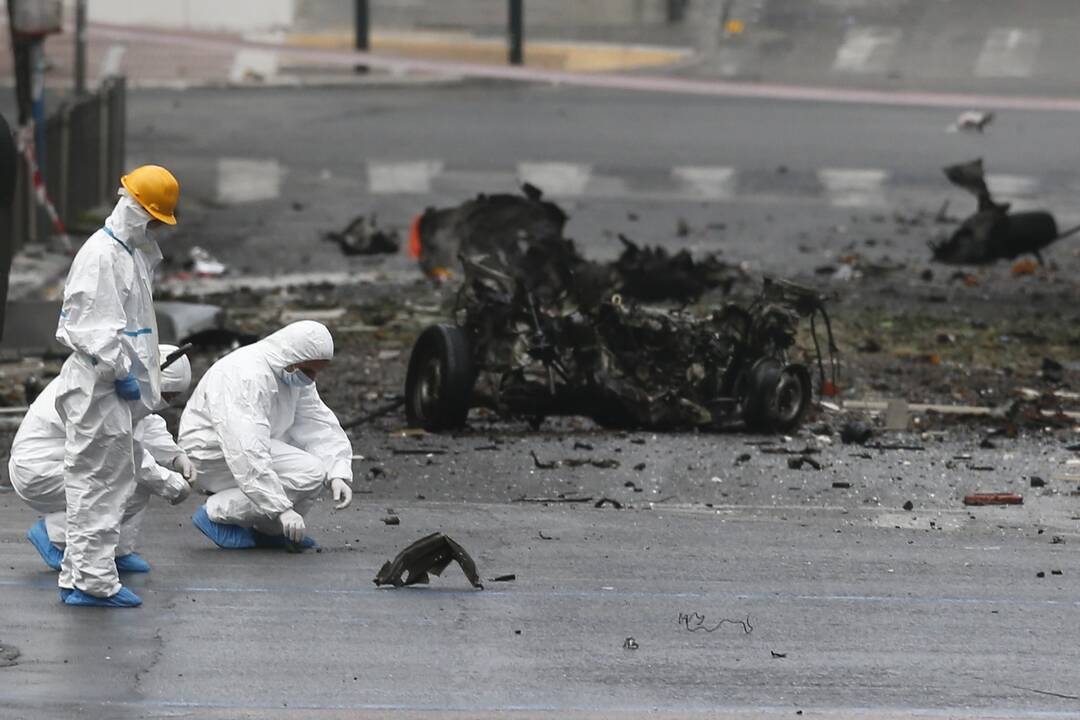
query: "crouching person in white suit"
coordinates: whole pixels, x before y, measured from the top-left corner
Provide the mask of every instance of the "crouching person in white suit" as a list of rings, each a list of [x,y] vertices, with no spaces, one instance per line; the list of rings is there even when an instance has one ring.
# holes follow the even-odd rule
[[[65,427],[55,407],[59,381],[53,380],[32,403],[14,439],[9,460],[9,473],[15,493],[34,509],[47,515],[28,530],[27,537],[49,567],[60,571],[66,540],[66,500],[64,479]],[[144,512],[152,495],[159,495],[174,505],[182,501],[190,494],[190,481],[194,481],[194,468],[167,430],[165,420],[155,413],[139,418],[140,412],[149,412],[141,404],[133,408],[135,469],[128,498],[124,504],[115,556],[116,569],[121,572],[148,572],[151,566],[135,551]],[[161,410],[189,387],[191,380],[189,359],[182,356],[161,372]],[[159,354],[163,358],[177,350],[176,346],[160,345]]]
[[[306,535],[306,516],[323,488],[330,488],[338,510],[348,506],[352,498],[351,444],[334,413],[322,402],[315,385],[316,376],[333,360],[333,342],[329,329],[316,321],[295,322],[252,345],[234,351],[214,364],[199,382],[181,417],[179,442],[198,470],[200,488],[213,494],[192,518],[194,525],[222,549],[265,547],[296,549],[315,547],[315,541]]]

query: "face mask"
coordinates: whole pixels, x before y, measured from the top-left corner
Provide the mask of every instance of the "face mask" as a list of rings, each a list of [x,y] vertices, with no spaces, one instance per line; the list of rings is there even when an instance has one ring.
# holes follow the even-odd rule
[[[281,377],[283,382],[287,385],[291,387],[301,388],[313,385],[315,381],[301,370],[287,371],[282,372]]]

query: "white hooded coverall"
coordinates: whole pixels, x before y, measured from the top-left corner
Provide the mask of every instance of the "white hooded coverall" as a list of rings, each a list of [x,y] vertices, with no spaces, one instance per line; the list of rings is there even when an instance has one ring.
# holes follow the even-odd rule
[[[58,547],[66,545],[66,499],[64,483],[65,429],[55,407],[58,384],[54,379],[31,404],[13,441],[9,463],[9,475],[16,494],[34,509],[44,513],[49,540]],[[144,509],[154,494],[172,502],[186,492],[188,483],[180,474],[169,469],[182,452],[168,431],[164,419],[155,414],[136,421],[133,433],[135,455],[139,460],[134,479],[136,484],[124,506],[116,555],[127,555],[135,550]],[[191,380],[190,362],[183,356],[162,372],[161,382],[162,392],[181,393],[187,390]],[[163,346],[162,353],[176,349]]]
[[[280,535],[282,531],[278,516],[289,508],[305,516],[319,492],[335,477],[352,483],[351,444],[334,413],[323,403],[313,383],[306,387],[294,387],[283,380],[285,367],[308,360],[330,360],[333,356],[333,340],[327,328],[316,321],[301,321],[289,325],[258,342],[230,353],[212,366],[199,382],[181,418],[178,442],[198,470],[198,485],[213,494],[206,502],[206,512],[212,521],[256,529],[266,534]]]
[[[152,271],[161,258],[161,251],[146,230],[151,216],[123,190],[121,197],[102,229],[93,234],[76,255],[66,281],[56,339],[73,350],[57,378],[56,409],[66,429],[64,468],[67,521],[67,543],[58,583],[60,588],[77,588],[94,597],[111,597],[121,588],[114,560],[125,503],[134,479],[133,412],[152,413],[160,402],[158,336],[151,292]],[[128,402],[118,397],[114,382],[130,375],[136,379],[142,398]]]

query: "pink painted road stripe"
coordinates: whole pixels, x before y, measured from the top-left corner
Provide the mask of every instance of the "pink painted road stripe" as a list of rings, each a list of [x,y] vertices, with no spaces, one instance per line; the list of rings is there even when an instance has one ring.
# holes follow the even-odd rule
[[[442,75],[595,88],[705,96],[876,105],[965,109],[974,108],[1080,112],[1080,99],[1065,97],[1011,96],[984,94],[879,91],[827,87],[703,80],[647,75],[580,73],[483,64],[390,57],[368,53],[292,46],[205,33],[166,31],[162,29],[95,23],[88,27],[90,38],[120,42],[153,42],[159,45],[221,51],[255,49],[277,52],[288,56],[321,62],[330,65],[350,67],[360,64],[379,69],[419,72]]]

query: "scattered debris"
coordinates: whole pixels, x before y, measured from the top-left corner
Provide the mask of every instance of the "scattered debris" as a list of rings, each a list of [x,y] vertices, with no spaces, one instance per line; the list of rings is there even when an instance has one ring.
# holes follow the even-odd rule
[[[538,532],[538,537],[543,540],[553,540],[558,539],[553,536],[548,536],[544,534],[542,530]]]
[[[539,503],[584,503],[593,501],[593,497],[568,497],[560,495],[556,497],[533,497],[523,496],[515,499],[514,502]]]
[[[516,574],[506,574],[488,578],[488,582],[510,582],[516,580]]]
[[[639,643],[632,637],[627,637],[624,641],[623,645],[623,649],[634,650],[640,649]]]
[[[864,422],[856,420],[845,423],[842,428],[840,434],[842,444],[854,444],[865,445],[873,436],[873,430],[871,426]]]
[[[721,619],[711,626],[707,625],[705,616],[699,613],[695,612],[688,614],[679,612],[677,623],[682,626],[687,630],[691,632],[703,631],[707,633],[713,633],[725,624],[740,625],[746,635],[754,631],[748,614],[745,620],[736,620],[725,618]]]
[[[781,653],[774,651],[770,650],[771,657],[775,659],[782,659],[787,657],[787,653]]]
[[[1022,496],[1012,493],[976,493],[964,497],[964,504],[969,506],[978,505],[1005,505],[1022,504],[1023,500]]]
[[[385,525],[392,526],[400,525],[400,518],[396,515],[389,515],[382,518],[382,521]]]
[[[914,505],[912,501],[908,500],[902,506],[905,511],[911,511],[914,509]]]
[[[345,255],[358,255],[391,254],[398,252],[399,246],[399,239],[397,230],[385,230],[378,228],[376,217],[373,213],[370,217],[360,215],[355,218],[340,232],[328,231],[323,234],[324,240],[338,243]]]
[[[384,564],[374,579],[376,586],[391,585],[398,587],[419,584],[428,584],[430,573],[439,577],[452,560],[457,562],[474,588],[483,589],[474,561],[460,545],[444,534],[436,532],[418,540],[407,547],[398,554],[393,561]],[[407,578],[403,579],[404,573],[408,573]]]
[[[20,649],[14,645],[0,644],[0,668],[15,666],[21,654]]]
[[[622,509],[623,505],[619,501],[609,498],[605,497],[601,498],[594,503],[594,508],[601,508],[606,505],[610,505],[616,509]]]
[[[808,465],[815,470],[822,470],[822,464],[813,458],[806,455],[800,455],[788,458],[787,464],[789,468],[797,470],[802,468],[804,465]]]
[[[1054,215],[1045,211],[1009,212],[1010,204],[998,204],[993,199],[986,184],[982,158],[949,167],[943,169],[950,182],[974,195],[978,201],[977,211],[963,221],[947,240],[929,243],[934,260],[948,264],[967,265],[991,264],[1001,259],[1013,260],[1021,255],[1034,255],[1042,263],[1041,251],[1054,242],[1080,231],[1080,226],[1059,232]]]
[[[987,125],[988,125],[994,120],[994,113],[990,111],[972,111],[961,112],[954,122],[946,128],[950,132],[973,132],[982,133]]]
[[[847,481],[835,481],[831,484],[833,488],[842,489],[847,489],[851,488],[851,483]]]
[[[197,277],[218,277],[226,274],[230,271],[227,266],[215,258],[206,250],[199,246],[193,246],[189,252],[189,258],[183,267]]]

